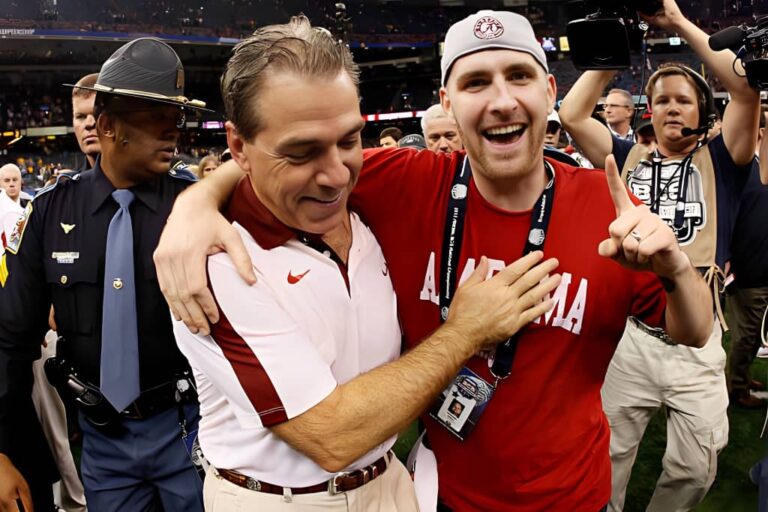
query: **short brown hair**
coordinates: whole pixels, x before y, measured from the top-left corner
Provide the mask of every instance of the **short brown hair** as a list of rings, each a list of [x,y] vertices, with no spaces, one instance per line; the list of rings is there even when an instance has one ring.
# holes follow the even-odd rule
[[[701,123],[702,116],[706,115],[707,109],[707,104],[706,93],[700,89],[701,87],[690,73],[695,73],[694,71],[681,64],[671,62],[662,64],[659,67],[649,78],[645,91],[648,103],[652,108],[652,93],[656,83],[659,79],[669,76],[682,76],[688,81],[696,92],[699,115],[699,122]]]
[[[94,91],[89,89],[85,89],[82,87],[92,87],[96,84],[98,77],[98,73],[92,73],[80,78],[73,88],[72,91],[72,97],[87,98],[96,93]]]
[[[262,121],[255,105],[261,89],[270,71],[287,71],[310,77],[334,77],[343,71],[348,74],[356,87],[359,82],[359,70],[348,47],[333,38],[327,30],[312,26],[305,15],[294,16],[287,24],[270,25],[260,28],[251,36],[235,46],[221,78],[221,91],[227,117],[246,140],[252,139],[260,129]]]
[[[403,131],[396,127],[387,127],[380,132],[379,138],[380,140],[387,137],[392,137],[396,142],[403,137]]]

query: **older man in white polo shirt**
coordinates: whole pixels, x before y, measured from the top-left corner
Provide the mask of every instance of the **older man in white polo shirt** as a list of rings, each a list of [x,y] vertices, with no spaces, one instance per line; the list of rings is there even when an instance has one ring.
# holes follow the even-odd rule
[[[178,343],[195,371],[202,416],[199,439],[212,468],[205,482],[206,510],[277,510],[289,501],[293,510],[417,511],[410,475],[390,451],[396,436],[444,389],[471,355],[494,346],[552,307],[544,298],[561,280],[553,273],[558,261],[543,261],[539,250],[519,260],[486,281],[491,270],[483,256],[476,270],[455,293],[445,324],[399,360],[401,337],[390,273],[377,241],[356,214],[349,214],[346,203],[363,163],[360,133],[363,127],[357,90],[358,71],[347,48],[300,16],[285,25],[267,26],[236,46],[221,81],[228,120],[228,142],[234,159],[245,172],[226,211],[242,240],[259,280],[250,286],[237,275],[237,255],[218,254],[208,259],[209,286],[218,307],[219,319],[209,335],[193,334],[178,320],[175,327]]]

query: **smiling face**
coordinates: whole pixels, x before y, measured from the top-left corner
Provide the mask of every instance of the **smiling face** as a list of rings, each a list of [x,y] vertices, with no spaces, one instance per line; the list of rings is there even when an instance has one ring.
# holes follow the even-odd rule
[[[361,133],[363,126],[356,87],[348,74],[342,71],[333,79],[301,76],[292,72],[272,72],[266,80],[258,97],[258,110],[264,122],[252,140],[243,140],[231,122],[227,123],[228,141],[233,157],[244,170],[250,174],[252,186],[258,198],[281,222],[293,228],[310,233],[325,234],[340,226],[347,214],[346,203],[362,166]]]
[[[683,127],[696,128],[699,122],[699,107],[697,91],[693,84],[683,75],[668,75],[658,78],[653,86],[651,98],[651,106],[653,114],[652,121],[656,137],[662,153],[669,155],[675,153],[684,151],[687,147],[695,143],[698,137],[697,135],[683,136],[681,132]]]
[[[554,78],[546,73],[530,54],[509,50],[486,50],[462,57],[454,63],[446,87],[441,90],[441,98],[445,111],[453,113],[475,173],[490,181],[521,178],[543,169],[543,148],[548,114],[553,109],[556,92]]]

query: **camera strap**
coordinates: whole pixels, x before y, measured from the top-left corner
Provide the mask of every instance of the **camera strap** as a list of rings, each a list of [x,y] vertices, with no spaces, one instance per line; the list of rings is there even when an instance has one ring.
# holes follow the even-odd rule
[[[439,304],[442,323],[447,319],[449,307],[457,284],[458,263],[463,239],[463,231],[469,182],[471,177],[471,166],[467,157],[457,163],[451,188],[446,217],[441,258]],[[532,209],[531,224],[523,252],[524,256],[543,247],[551,215],[554,195],[554,171],[549,163],[544,161],[545,168],[549,181]],[[496,353],[491,366],[491,373],[496,379],[496,384],[510,375],[521,331],[496,347]]]

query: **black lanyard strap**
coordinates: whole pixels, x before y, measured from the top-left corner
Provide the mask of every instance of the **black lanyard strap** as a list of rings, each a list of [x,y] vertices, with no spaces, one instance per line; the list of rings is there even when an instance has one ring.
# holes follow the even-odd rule
[[[457,282],[457,271],[463,236],[463,230],[469,181],[471,177],[471,166],[467,157],[457,163],[451,189],[446,217],[441,260],[439,306],[442,322],[447,319],[448,311]],[[531,224],[523,251],[523,256],[542,248],[545,241],[551,215],[554,195],[554,172],[549,163],[545,161],[545,167],[549,180],[544,190],[534,205],[531,216]],[[521,331],[497,346],[491,373],[498,380],[509,377]]]
[[[690,172],[690,168],[694,154],[702,147],[706,144],[706,138],[698,141],[696,147],[689,152],[678,165],[676,170],[669,178],[666,184],[662,188],[661,183],[662,156],[657,148],[654,152],[652,160],[652,176],[650,210],[658,216],[662,197],[669,187],[675,176],[679,173],[678,180],[678,198],[675,205],[675,210],[673,220],[673,225],[676,229],[680,229],[683,225],[684,221],[688,187]]]

